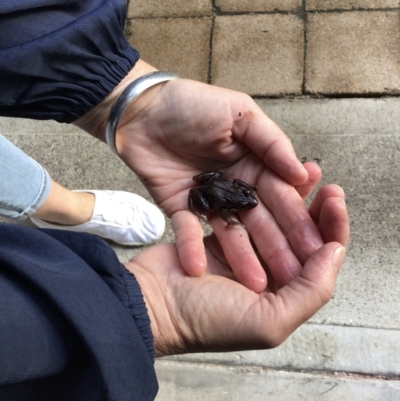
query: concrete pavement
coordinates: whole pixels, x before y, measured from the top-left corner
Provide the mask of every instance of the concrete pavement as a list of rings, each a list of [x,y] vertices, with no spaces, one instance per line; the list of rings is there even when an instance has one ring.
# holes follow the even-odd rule
[[[400,282],[400,96],[400,27],[399,2],[392,0],[247,0],[198,0],[190,2],[182,0],[151,1],[147,0],[130,0],[127,37],[141,52],[143,59],[160,68],[176,72],[182,76],[246,92],[255,97],[260,106],[291,138],[300,159],[318,161],[324,172],[324,183],[337,183],[345,189],[351,221],[352,235],[347,258],[338,280],[334,299],[279,347],[269,351],[188,355],[158,360],[156,365],[160,381],[159,401],[236,400],[309,400],[357,400],[400,401],[400,316],[399,312]],[[140,183],[119,160],[110,154],[106,147],[75,128],[50,122],[34,122],[0,118],[0,131],[45,166],[56,180],[71,188],[99,188],[122,189],[147,195]],[[140,250],[116,246],[119,257],[124,260]],[[173,233],[169,226],[163,240],[173,240]]]

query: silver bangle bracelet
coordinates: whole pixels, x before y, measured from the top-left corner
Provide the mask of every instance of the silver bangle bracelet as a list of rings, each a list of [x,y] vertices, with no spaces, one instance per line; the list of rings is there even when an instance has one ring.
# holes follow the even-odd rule
[[[119,123],[122,116],[130,104],[136,100],[142,93],[151,87],[163,82],[179,78],[179,76],[172,73],[161,71],[156,71],[147,74],[130,83],[117,99],[112,108],[106,125],[106,143],[115,154],[119,157],[116,146],[116,134]]]

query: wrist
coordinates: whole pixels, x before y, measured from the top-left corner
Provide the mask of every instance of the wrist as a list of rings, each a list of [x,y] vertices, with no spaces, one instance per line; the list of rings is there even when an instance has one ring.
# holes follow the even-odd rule
[[[157,273],[151,272],[140,264],[134,260],[141,257],[139,255],[128,262],[124,263],[125,267],[134,275],[141,289],[150,321],[150,325],[154,342],[155,357],[159,357],[183,353],[184,348],[182,339],[175,327],[176,320],[181,320],[173,313],[179,313],[177,309],[171,306],[165,296],[166,290],[161,282],[157,278]],[[158,247],[167,246],[166,244]]]
[[[105,142],[105,129],[112,106],[124,90],[130,83],[144,75],[158,70],[142,60],[139,60],[124,78],[103,101],[73,123],[75,125],[102,141]]]
[[[139,97],[144,96],[144,93],[159,84],[164,83],[170,80],[174,80],[179,77],[175,74],[163,71],[153,71],[153,72],[146,74],[131,82],[120,95],[112,107],[106,126],[106,140],[107,144],[113,152],[116,155],[120,157],[117,147],[117,141],[116,134],[122,118],[124,115],[126,117],[125,113],[135,101],[137,101]]]

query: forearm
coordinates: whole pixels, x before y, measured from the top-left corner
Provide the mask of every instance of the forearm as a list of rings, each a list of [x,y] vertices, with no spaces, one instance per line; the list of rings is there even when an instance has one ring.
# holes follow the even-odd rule
[[[124,35],[124,26],[126,15],[126,4],[124,0],[94,0],[78,1],[53,0],[50,8],[46,0],[22,0],[15,2],[0,0],[0,88],[0,115],[38,119],[53,119],[60,122],[71,123],[82,116],[105,99],[129,72],[139,58],[138,52],[130,46]]]
[[[148,73],[156,70],[156,69],[142,60],[138,60],[134,66],[129,72],[104,100],[81,117],[75,121],[73,123],[93,136],[105,142],[105,128],[111,108],[119,96],[128,85],[136,79]]]

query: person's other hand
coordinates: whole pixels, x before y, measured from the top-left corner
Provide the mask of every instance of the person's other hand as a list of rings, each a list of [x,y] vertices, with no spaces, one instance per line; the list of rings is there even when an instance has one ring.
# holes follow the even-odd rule
[[[271,278],[265,291],[259,294],[255,293],[236,281],[214,234],[205,239],[207,259],[207,272],[200,278],[189,277],[182,269],[177,250],[173,243],[154,246],[136,256],[124,265],[136,276],[141,287],[149,313],[157,356],[189,352],[224,351],[271,348],[279,345],[298,327],[312,316],[331,298],[337,274],[342,264],[349,235],[349,227],[343,192],[340,188],[334,185],[328,185],[320,190],[310,207],[310,214],[318,227],[325,244],[308,258],[300,274],[287,284],[281,287]]]

